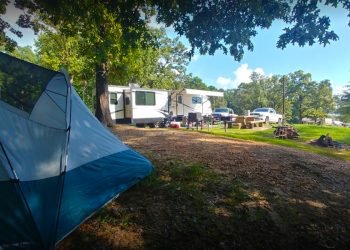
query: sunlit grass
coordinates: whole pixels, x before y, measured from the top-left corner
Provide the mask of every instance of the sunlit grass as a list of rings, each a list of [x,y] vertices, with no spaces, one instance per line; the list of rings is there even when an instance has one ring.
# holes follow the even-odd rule
[[[341,150],[330,148],[324,148],[308,144],[312,140],[317,140],[320,136],[329,134],[333,140],[350,146],[350,128],[329,126],[307,125],[297,124],[293,125],[297,130],[300,136],[296,140],[275,138],[273,134],[274,128],[272,127],[264,130],[250,129],[229,129],[225,132],[224,128],[219,126],[211,129],[203,128],[201,132],[233,138],[245,140],[249,140],[263,142],[271,144],[289,147],[323,155],[325,155],[348,161],[350,161],[350,150]]]

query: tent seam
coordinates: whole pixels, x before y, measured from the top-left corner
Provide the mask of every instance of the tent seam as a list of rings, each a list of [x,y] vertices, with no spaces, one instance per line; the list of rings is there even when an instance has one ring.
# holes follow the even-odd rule
[[[62,73],[64,76],[66,80],[67,86],[67,99],[69,96],[69,122],[68,127],[67,132],[66,147],[64,159],[65,160],[64,164],[64,168],[62,172],[61,171],[62,181],[62,186],[60,191],[59,202],[59,207],[57,213],[55,229],[53,233],[53,238],[52,247],[54,248],[58,242],[56,241],[58,230],[61,214],[62,203],[64,191],[64,186],[66,173],[68,162],[68,152],[70,141],[71,124],[72,108],[72,101],[71,86],[68,81],[67,82],[68,78],[64,73]],[[66,104],[66,110],[68,107],[68,101]],[[67,109],[66,112],[67,114]]]
[[[34,218],[28,203],[26,199],[23,191],[20,185],[20,180],[16,174],[12,165],[8,157],[4,147],[2,143],[0,141],[0,145],[3,152],[13,173],[13,174],[16,179],[12,179],[16,185],[17,189],[18,188],[21,198],[22,202],[24,202],[26,209],[30,216],[32,220],[33,225],[37,232],[37,234],[39,237],[40,242],[43,248],[44,249],[45,249],[45,245],[43,241],[38,227],[37,228],[37,224]]]
[[[63,94],[47,89],[45,89],[46,92],[50,92],[54,94],[60,95],[61,96],[66,97],[68,96]]]
[[[46,89],[44,92],[52,101],[65,115],[65,112],[54,100],[47,92]]]

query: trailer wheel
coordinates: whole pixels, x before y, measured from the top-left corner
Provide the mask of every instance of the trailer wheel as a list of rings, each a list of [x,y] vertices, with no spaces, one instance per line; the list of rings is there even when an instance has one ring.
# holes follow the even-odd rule
[[[147,125],[151,128],[159,128],[160,127],[160,123],[158,122],[154,122],[156,123],[150,123]]]
[[[144,128],[145,126],[145,124],[143,123],[138,123],[137,122],[136,127],[140,128]]]

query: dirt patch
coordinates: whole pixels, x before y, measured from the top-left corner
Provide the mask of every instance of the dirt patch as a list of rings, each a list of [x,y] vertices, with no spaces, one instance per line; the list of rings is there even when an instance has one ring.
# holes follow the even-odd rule
[[[180,159],[184,161],[198,162],[206,165],[212,169],[226,174],[239,177],[251,183],[255,183],[261,188],[270,190],[271,186],[276,187],[279,183],[284,186],[290,186],[290,184],[303,183],[310,185],[314,182],[324,189],[322,185],[332,185],[332,189],[340,186],[342,192],[348,192],[350,187],[349,181],[350,173],[350,163],[336,159],[305,152],[293,149],[256,142],[226,138],[188,131],[160,129],[156,130],[150,129],[136,129],[132,127],[124,126],[120,126],[115,131],[118,136],[127,144],[138,151],[144,154],[154,153],[158,159]],[[303,187],[298,186],[303,193]]]
[[[339,160],[283,147],[274,146],[261,143],[221,138],[209,135],[192,132],[175,130],[151,130],[143,129],[139,130],[129,127],[125,127],[115,130],[121,139],[132,147],[145,154],[153,152],[158,160],[180,159],[186,162],[191,162],[195,161],[206,165],[213,170],[238,178],[269,198],[272,205],[276,210],[284,210],[278,204],[288,202],[298,215],[296,219],[310,221],[314,219],[316,224],[320,217],[332,223],[324,230],[337,231],[336,225],[344,225],[345,221],[349,223],[350,196],[350,163]],[[293,222],[287,222],[281,222],[287,224]]]
[[[195,132],[175,129],[143,129],[126,126],[118,126],[113,130],[126,144],[149,157],[156,167],[156,177],[123,195],[84,225],[60,246],[71,248],[73,242],[92,233],[91,227],[100,228],[95,234],[94,242],[103,241],[104,248],[96,247],[101,245],[91,244],[91,240],[84,240],[90,244],[84,245],[95,249],[118,248],[159,248],[194,249],[198,248],[247,249],[267,248],[272,249],[312,249],[347,248],[350,244],[350,166],[349,162],[287,148],[260,143],[219,137]],[[182,164],[197,164],[201,167],[191,167],[188,173],[185,167],[177,168]],[[113,236],[106,237],[104,231],[113,232]],[[207,174],[203,169],[209,169],[211,174]],[[127,220],[125,226],[121,221]],[[187,179],[182,176],[192,177]]]

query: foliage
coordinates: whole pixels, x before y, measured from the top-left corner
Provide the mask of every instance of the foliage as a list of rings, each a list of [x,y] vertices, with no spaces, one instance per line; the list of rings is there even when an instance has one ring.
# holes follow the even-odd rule
[[[229,90],[228,101],[233,109],[239,114],[244,114],[246,110],[252,110],[259,107],[271,107],[276,108],[277,112],[282,113],[282,87],[281,78],[277,76],[268,77],[264,77],[255,73],[252,77],[252,81],[247,83],[241,83],[236,90]],[[286,119],[290,118],[290,101],[287,99],[285,103],[285,109]]]
[[[348,85],[347,84],[346,89],[344,92],[340,97],[339,102],[339,106],[338,111],[341,115],[343,121],[348,122],[350,122],[350,85]]]
[[[140,45],[143,47],[154,46],[154,40],[151,33],[148,32],[145,20],[141,18],[141,11],[143,3],[136,1],[132,2],[116,1],[94,1],[90,0],[78,1],[69,1],[49,2],[42,0],[29,1],[21,0],[17,0],[17,7],[28,10],[32,12],[32,17],[37,18],[44,22],[48,30],[52,29],[67,38],[79,35],[79,46],[82,50],[87,58],[91,59],[92,63],[89,72],[94,71],[96,87],[96,110],[95,115],[105,125],[111,126],[113,122],[110,115],[108,97],[108,73],[119,60],[121,53],[125,53],[130,47],[136,47]],[[148,13],[145,8],[143,13]]]
[[[163,30],[150,28],[149,32],[153,34],[159,44],[159,49],[147,48],[143,48],[141,46],[130,47],[125,51],[121,51],[115,54],[115,59],[110,61],[109,68],[107,73],[110,84],[119,85],[127,85],[132,82],[137,83],[146,88],[175,89],[185,86],[184,80],[191,81],[193,77],[185,72],[188,59],[185,46],[177,39],[169,39]],[[56,70],[63,68],[67,69],[73,81],[73,84],[85,102],[91,109],[93,105],[94,85],[94,60],[86,54],[85,38],[81,37],[79,34],[68,36],[61,32],[57,31],[53,32],[48,30],[40,35],[35,44],[37,49],[36,50],[41,65]],[[198,78],[202,86],[207,86]]]
[[[45,31],[47,32],[40,34],[35,43],[36,51],[39,60],[38,61],[42,66],[50,68],[54,70],[59,70],[64,69],[68,71],[71,81],[78,93],[87,105],[91,108],[93,107],[93,97],[94,95],[93,90],[95,89],[93,84],[94,80],[94,73],[93,69],[94,64],[93,60],[84,53],[84,49],[81,45],[83,40],[79,35],[67,36],[60,32]]]
[[[181,87],[186,74],[186,67],[189,61],[185,46],[179,41],[179,38],[171,39],[167,37],[164,29],[160,29],[148,28],[150,33],[154,35],[155,41],[158,45],[156,49],[151,47],[147,48],[143,48],[139,43],[139,46],[129,48],[125,53],[120,53],[119,60],[118,62],[114,62],[109,73],[110,83],[121,85],[127,85],[132,82],[140,84],[140,86],[148,88],[171,89],[177,89]]]
[[[312,77],[310,73],[305,73],[300,70],[293,73],[289,74],[289,80],[287,84],[286,97],[291,99],[292,107],[292,117],[291,121],[301,123],[303,117],[308,117],[313,118],[316,122],[317,118],[324,118],[331,112],[335,109],[334,100],[333,100],[331,84],[327,79],[318,83],[314,81],[312,81]]]
[[[194,78],[192,74],[188,74],[190,75],[187,75],[184,82],[184,86],[182,87],[193,89],[205,90],[209,90],[208,86],[198,77],[196,75]]]
[[[128,53],[128,48],[139,47],[145,48],[155,45],[153,37],[146,27],[147,18],[154,13],[153,8],[157,10],[157,20],[163,22],[168,26],[173,26],[178,35],[185,35],[189,40],[191,47],[189,54],[193,55],[196,48],[203,54],[213,54],[218,50],[231,54],[237,60],[241,60],[245,49],[253,50],[254,46],[251,40],[257,33],[256,28],[269,28],[274,20],[281,20],[292,27],[286,27],[277,44],[278,48],[285,48],[288,43],[303,45],[307,44],[311,45],[315,42],[325,45],[339,37],[330,29],[330,18],[320,16],[320,6],[317,1],[307,1],[299,0],[295,2],[286,0],[260,1],[242,1],[236,2],[216,0],[212,1],[143,1],[94,1],[90,0],[76,1],[68,1],[20,0],[15,0],[15,6],[24,11],[19,17],[17,23],[21,28],[31,28],[36,32],[40,29],[53,27],[67,38],[79,34],[83,39],[80,45],[84,47],[85,55],[93,60],[96,79],[96,116],[103,124],[112,125],[108,103],[108,72],[113,68],[117,71],[121,66],[115,62],[120,62],[122,53]],[[10,32],[20,37],[21,33],[0,17],[0,45],[9,50],[13,49],[16,45],[15,41],[8,36],[6,32]],[[350,6],[347,0],[328,0],[323,4],[335,7],[340,3],[345,9],[350,10]],[[166,77],[161,79],[166,86],[170,86],[175,78],[175,85],[179,85],[174,74],[166,75]],[[5,13],[10,0],[2,0],[0,4],[0,14]],[[159,78],[155,74],[146,83],[150,86],[156,86]],[[142,72],[132,74],[136,78],[141,78]],[[258,104],[262,104],[266,100],[260,99]],[[302,114],[300,107],[298,115]]]
[[[18,46],[11,52],[9,54],[17,58],[30,62],[34,64],[38,64],[39,62],[37,55],[34,53],[31,46],[27,46],[23,47]]]
[[[341,6],[349,12],[350,6],[347,0],[307,1],[300,0],[294,1],[283,0],[261,1],[242,1],[236,2],[216,0],[212,1],[158,1],[154,0],[148,1],[95,1],[87,0],[75,2],[69,1],[50,2],[42,0],[15,0],[15,6],[25,12],[19,16],[18,23],[20,27],[31,28],[36,32],[43,26],[39,19],[31,17],[34,11],[40,11],[41,16],[49,17],[54,24],[65,22],[65,31],[74,33],[75,30],[90,30],[90,40],[102,42],[98,35],[97,28],[103,33],[111,27],[105,24],[113,20],[121,24],[122,33],[134,40],[140,35],[139,31],[143,29],[144,25],[141,13],[144,13],[146,17],[153,13],[152,6],[157,10],[157,20],[164,23],[168,26],[173,26],[176,32],[187,37],[192,47],[191,55],[197,47],[201,54],[214,54],[216,50],[221,50],[225,53],[229,53],[237,60],[241,60],[245,49],[253,50],[254,46],[251,40],[257,33],[257,28],[264,29],[269,28],[274,20],[282,20],[287,25],[280,37],[276,47],[284,49],[288,43],[302,45],[312,45],[316,42],[325,45],[339,38],[330,28],[330,19],[326,16],[320,16],[320,8],[324,5],[335,7]],[[10,32],[21,38],[22,33],[0,18],[0,45],[5,45],[8,49],[12,49],[18,44],[6,34]],[[4,0],[0,2],[0,14],[4,14],[10,1]],[[106,38],[113,38],[106,32]],[[104,52],[104,48],[99,52]],[[105,53],[101,53],[103,58]]]
[[[330,26],[330,19],[325,16],[320,16],[320,9],[323,4],[335,7],[342,5],[346,10],[350,10],[350,6],[347,0],[330,0],[320,3],[322,1],[306,1],[302,0],[292,1],[285,0],[281,1],[277,0],[267,1],[235,1],[234,4],[230,1],[223,1],[219,0],[209,1],[158,1],[154,0],[158,13],[158,20],[163,22],[168,26],[172,25],[177,33],[187,37],[192,47],[191,53],[193,56],[195,48],[198,48],[201,54],[213,54],[218,50],[222,50],[225,54],[229,52],[238,62],[242,59],[245,49],[252,51],[254,47],[251,39],[257,35],[257,28],[264,29],[269,28],[274,20],[281,20],[290,26],[285,28],[277,43],[277,47],[284,49],[290,43],[302,46],[307,45],[313,45],[316,41],[320,44],[325,45],[332,41],[338,40],[338,37],[334,32],[329,30]]]
[[[305,116],[308,117],[312,118],[316,123],[317,119],[321,119],[326,118],[328,114],[335,110],[335,102],[332,95],[332,91],[331,84],[329,80],[323,80],[325,81],[321,81],[318,85],[317,82],[312,90],[310,90],[311,100],[309,104],[309,108],[304,112]]]
[[[330,82],[326,80],[319,82],[312,81],[311,75],[300,70],[285,76],[275,76],[267,77],[261,76],[255,73],[251,76],[252,81],[247,83],[241,83],[236,90],[227,90],[225,97],[230,107],[234,109],[239,114],[244,114],[246,110],[252,110],[261,107],[270,107],[275,108],[278,113],[283,113],[283,94],[282,87],[284,82],[285,88],[285,101],[284,108],[286,120],[294,122],[301,122],[302,118],[309,117],[315,120],[325,118],[329,113],[333,111],[335,106]]]

